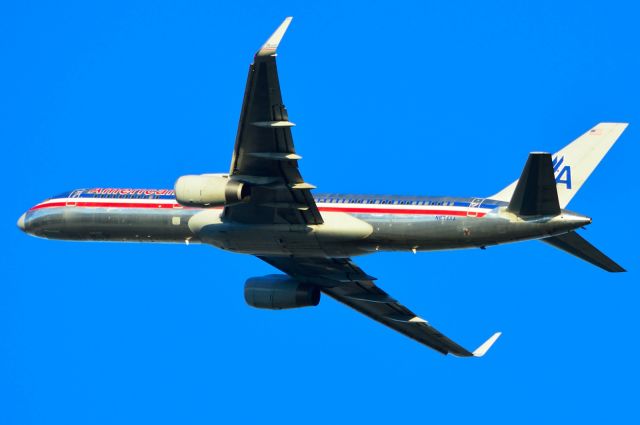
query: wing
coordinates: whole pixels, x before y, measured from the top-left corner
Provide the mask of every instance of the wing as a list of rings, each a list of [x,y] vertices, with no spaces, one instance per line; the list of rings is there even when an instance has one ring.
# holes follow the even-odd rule
[[[293,144],[291,128],[294,124],[289,122],[287,110],[283,104],[276,65],[276,49],[291,21],[289,16],[254,56],[254,63],[250,65],[241,114],[231,166],[230,174],[235,179],[251,183],[252,189],[249,202],[226,207],[224,211],[224,218],[234,221],[251,224],[322,224],[322,219],[310,191],[314,187],[303,180],[298,170],[298,160],[302,158],[296,154]]]
[[[471,352],[451,340],[414,313],[391,297],[373,283],[374,278],[369,276],[349,259],[323,258],[263,257],[259,258],[302,282],[319,286],[322,292],[375,320],[443,354],[452,354],[459,357],[479,357],[484,355],[501,334],[498,332],[493,335],[475,351]]]

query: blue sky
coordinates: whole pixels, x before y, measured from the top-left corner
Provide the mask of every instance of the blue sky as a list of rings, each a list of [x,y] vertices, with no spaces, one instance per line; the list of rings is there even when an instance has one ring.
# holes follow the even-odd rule
[[[638,9],[635,2],[222,2],[5,3],[0,14],[0,138],[3,148],[1,171],[7,203],[0,213],[3,239],[0,292],[0,424],[222,423],[259,421],[265,423],[389,422],[593,423],[638,421],[638,256],[633,207],[637,195],[638,126],[640,114]],[[243,304],[243,280],[274,271],[258,260],[205,246],[72,243],[37,239],[22,234],[14,224],[21,212],[48,196],[77,187],[170,187],[180,174],[228,171],[247,70],[254,52],[288,14],[295,18],[280,48],[278,60],[281,82],[305,179],[327,192],[488,196],[518,177],[529,151],[555,151],[602,120],[632,123],[569,207],[595,219],[583,235],[630,271],[611,275],[541,243],[533,242],[468,251],[381,254],[356,260],[383,288],[464,346],[474,347],[498,329],[505,334],[483,360],[447,358],[391,331],[326,298],[315,308],[276,312],[254,310]]]

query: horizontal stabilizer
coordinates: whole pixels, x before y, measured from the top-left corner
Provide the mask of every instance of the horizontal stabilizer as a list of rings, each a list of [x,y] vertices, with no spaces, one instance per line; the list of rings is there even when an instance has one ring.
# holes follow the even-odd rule
[[[549,153],[530,153],[526,163],[509,204],[508,210],[513,213],[520,216],[551,215],[556,215],[560,213],[560,209],[551,156]]]
[[[573,255],[610,272],[625,272],[626,270],[612,260],[575,232],[573,231],[562,235],[542,239],[542,241]]]

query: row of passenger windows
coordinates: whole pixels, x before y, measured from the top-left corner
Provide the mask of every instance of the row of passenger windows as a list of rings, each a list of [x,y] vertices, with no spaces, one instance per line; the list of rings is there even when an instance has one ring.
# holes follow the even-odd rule
[[[401,200],[379,199],[363,199],[330,197],[328,198],[320,198],[316,201],[320,203],[361,204],[390,205],[394,205],[447,206],[454,206],[454,201],[439,201],[417,200]],[[171,196],[149,194],[151,195],[139,194],[116,195],[112,194],[92,194],[92,197],[96,198],[113,199],[163,199],[174,198]]]
[[[319,203],[339,203],[362,204],[396,205],[418,205],[441,206],[454,206],[454,201],[438,201],[416,200],[400,200],[378,199],[366,199],[344,198],[320,198],[316,201]]]
[[[103,194],[92,194],[91,196],[94,198],[117,199],[171,199],[171,196],[163,195],[156,195],[152,194],[148,195],[142,194],[129,194],[125,195]]]

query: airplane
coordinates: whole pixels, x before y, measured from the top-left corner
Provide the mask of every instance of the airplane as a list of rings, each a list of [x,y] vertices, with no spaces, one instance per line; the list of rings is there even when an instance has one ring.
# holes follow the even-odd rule
[[[45,200],[32,207],[19,218],[17,225],[23,232],[43,238],[83,241],[163,242],[208,244],[228,251],[253,255],[285,273],[250,278],[245,282],[244,295],[248,306],[276,310],[319,305],[321,294],[329,296],[365,315],[441,353],[462,357],[482,357],[502,334],[498,331],[476,349],[470,351],[448,338],[376,285],[375,280],[352,261],[351,257],[386,251],[413,252],[465,248],[484,248],[488,246],[527,240],[540,240],[611,272],[626,271],[574,231],[592,223],[591,218],[565,208],[625,129],[627,123],[600,123],[554,154],[539,152],[530,153],[519,179],[492,196],[476,198],[339,194],[311,194],[314,187],[302,178],[298,166],[301,158],[294,148],[288,112],[283,104],[276,64],[276,51],[292,19],[288,16],[257,52],[249,70],[231,165],[228,173],[189,175],[178,177],[173,189],[95,188],[72,190]]]

